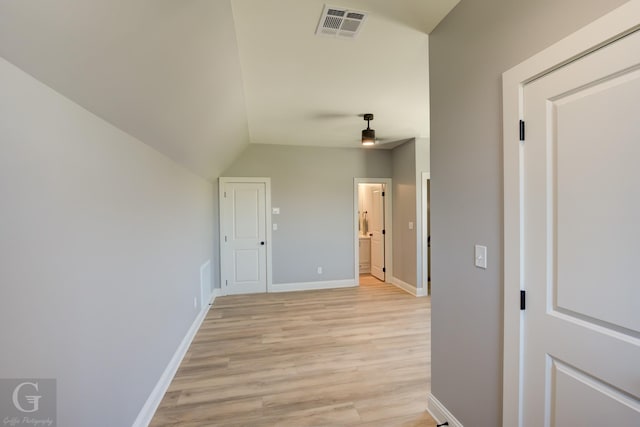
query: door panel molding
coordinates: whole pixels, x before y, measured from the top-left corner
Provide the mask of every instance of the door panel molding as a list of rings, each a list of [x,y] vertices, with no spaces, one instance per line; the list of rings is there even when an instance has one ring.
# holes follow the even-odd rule
[[[371,227],[370,238],[370,271],[372,275],[380,280],[386,281],[385,266],[385,250],[384,233],[382,232],[385,228],[384,219],[384,186],[379,183],[379,187],[371,190],[371,213],[369,223]]]
[[[218,196],[219,204],[219,243],[220,259],[219,270],[222,295],[226,295],[225,282],[227,275],[225,259],[226,259],[224,241],[224,228],[226,219],[226,213],[224,207],[224,197],[225,185],[235,183],[257,183],[264,184],[265,188],[265,234],[266,270],[266,293],[272,292],[273,283],[272,254],[272,218],[271,213],[272,209],[271,198],[271,178],[265,177],[219,177],[219,192]]]
[[[503,73],[503,156],[504,178],[504,250],[503,254],[504,276],[504,306],[503,405],[503,426],[523,426],[523,370],[522,357],[524,345],[523,336],[523,328],[524,312],[520,310],[520,290],[524,289],[523,216],[523,144],[520,140],[520,132],[519,121],[524,119],[524,86],[529,83],[569,63],[587,55],[639,29],[640,0],[632,0],[513,68]]]

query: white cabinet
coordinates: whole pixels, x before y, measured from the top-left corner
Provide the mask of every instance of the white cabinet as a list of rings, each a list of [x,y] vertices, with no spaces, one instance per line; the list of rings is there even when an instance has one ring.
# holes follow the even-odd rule
[[[363,236],[359,238],[359,273],[370,273],[371,269],[371,242],[370,237]]]

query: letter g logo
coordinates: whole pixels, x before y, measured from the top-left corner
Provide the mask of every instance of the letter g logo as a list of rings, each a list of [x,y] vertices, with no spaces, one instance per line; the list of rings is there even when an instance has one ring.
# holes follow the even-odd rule
[[[39,407],[39,401],[42,396],[40,395],[36,395],[24,396],[27,402],[32,405],[32,409],[24,409],[20,403],[19,399],[19,395],[20,391],[23,387],[28,385],[33,387],[38,392],[38,383],[24,382],[17,386],[14,390],[13,395],[13,402],[15,407],[22,412],[29,413],[38,411]]]

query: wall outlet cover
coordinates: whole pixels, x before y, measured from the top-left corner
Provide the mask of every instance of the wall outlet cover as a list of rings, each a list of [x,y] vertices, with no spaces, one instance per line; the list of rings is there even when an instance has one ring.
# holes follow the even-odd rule
[[[475,245],[475,266],[481,268],[486,269],[487,267],[487,247],[485,246],[479,245]]]

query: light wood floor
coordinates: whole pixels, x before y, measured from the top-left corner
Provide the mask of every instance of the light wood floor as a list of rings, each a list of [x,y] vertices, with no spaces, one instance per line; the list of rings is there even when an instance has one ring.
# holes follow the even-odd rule
[[[349,426],[394,427],[436,426],[426,411],[428,390],[430,386],[430,299],[416,298],[391,285],[382,283],[368,275],[362,277],[360,288],[269,294],[219,297],[205,319],[150,426]]]

